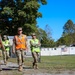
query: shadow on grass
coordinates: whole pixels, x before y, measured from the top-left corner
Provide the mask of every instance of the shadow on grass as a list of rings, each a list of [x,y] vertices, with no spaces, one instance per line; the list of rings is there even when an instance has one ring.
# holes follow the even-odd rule
[[[9,71],[14,70],[18,70],[18,67],[14,66],[10,66],[2,68],[2,71]],[[31,67],[23,67],[23,69],[34,69]]]
[[[7,71],[14,70],[18,70],[18,67],[4,67],[6,68],[2,68],[2,70]]]

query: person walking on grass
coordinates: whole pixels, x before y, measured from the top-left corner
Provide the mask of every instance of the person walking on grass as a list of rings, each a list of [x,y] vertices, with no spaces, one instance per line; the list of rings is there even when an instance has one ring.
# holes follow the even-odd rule
[[[22,32],[22,27],[19,27],[17,33],[18,34],[14,36],[13,43],[13,53],[16,53],[17,57],[17,60],[19,67],[18,71],[22,71],[23,70],[24,58],[24,53],[27,49],[27,36],[22,33],[23,31]],[[14,48],[15,48],[15,49],[14,50]]]
[[[7,64],[7,62],[10,56],[9,56],[10,44],[9,40],[8,39],[7,35],[3,35],[3,37],[2,42],[5,48],[6,49],[1,51],[3,51],[3,59],[5,64]]]
[[[32,33],[31,37],[32,35],[32,39],[30,40],[31,50],[34,61],[33,62],[33,67],[34,69],[38,69],[38,58],[39,56],[41,43],[40,42],[36,37],[36,34],[34,33]]]
[[[2,48],[5,52],[5,48],[2,42],[2,39],[0,34],[0,48]],[[2,71],[1,65],[1,61],[0,64],[0,71]]]

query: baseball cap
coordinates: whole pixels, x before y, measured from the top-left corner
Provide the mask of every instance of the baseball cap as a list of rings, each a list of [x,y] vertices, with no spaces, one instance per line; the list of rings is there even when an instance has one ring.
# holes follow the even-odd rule
[[[34,34],[33,32],[32,35],[33,37],[35,35],[36,36],[35,32]]]
[[[23,29],[20,27],[19,26],[18,31],[21,31]]]
[[[7,38],[7,36],[5,35],[2,36],[5,38]]]

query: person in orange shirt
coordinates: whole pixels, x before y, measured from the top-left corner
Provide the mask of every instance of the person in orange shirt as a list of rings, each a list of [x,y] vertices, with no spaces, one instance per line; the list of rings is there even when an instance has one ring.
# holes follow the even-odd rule
[[[27,51],[27,36],[21,33],[24,31],[22,31],[22,27],[19,27],[18,30],[18,34],[14,36],[13,43],[13,53],[16,53],[17,57],[17,61],[19,66],[19,69],[17,70],[22,71],[23,69],[24,57],[24,53],[26,49]],[[14,50],[14,48],[15,48],[15,49]]]
[[[2,39],[0,34],[0,48],[2,48],[5,52],[5,48],[2,42]],[[1,64],[0,62],[0,71],[2,71]]]

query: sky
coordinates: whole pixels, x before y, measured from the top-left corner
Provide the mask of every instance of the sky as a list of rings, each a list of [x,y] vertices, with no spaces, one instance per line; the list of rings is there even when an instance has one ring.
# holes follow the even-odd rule
[[[47,0],[47,5],[41,5],[39,9],[39,12],[43,13],[42,14],[42,18],[38,18],[37,21],[37,26],[38,24],[40,29],[41,27],[44,31],[45,30],[45,26],[48,25],[50,27],[52,35],[52,39],[53,37],[54,41],[57,41],[62,35],[63,31],[63,27],[64,25],[69,19],[73,21],[74,25],[75,23],[75,0]]]

